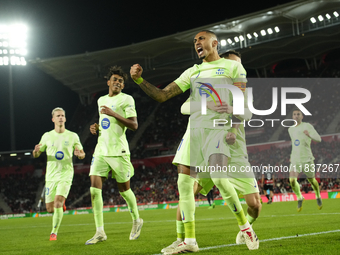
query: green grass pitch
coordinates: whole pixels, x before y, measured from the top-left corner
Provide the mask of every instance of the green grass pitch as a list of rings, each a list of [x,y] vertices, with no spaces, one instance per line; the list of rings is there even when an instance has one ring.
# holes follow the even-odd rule
[[[209,210],[205,207],[196,208],[196,235],[201,254],[243,254],[247,253],[256,254],[339,254],[340,246],[340,199],[323,199],[324,206],[322,210],[317,210],[316,200],[308,200],[304,202],[303,209],[299,214],[296,210],[297,202],[284,202],[269,204],[263,204],[262,211],[259,219],[254,223],[253,227],[261,242],[259,250],[250,252],[245,245],[234,245],[236,236],[239,230],[235,219],[227,206],[218,206],[213,210]],[[129,212],[109,213],[104,213],[105,231],[108,237],[107,241],[90,246],[84,245],[86,240],[90,239],[95,233],[93,214],[86,215],[64,216],[58,235],[58,241],[49,241],[49,236],[51,229],[52,217],[38,218],[29,218],[0,220],[0,254],[160,254],[160,250],[173,242],[176,238],[175,215],[176,209],[160,210],[141,211],[140,216],[144,219],[144,223],[141,235],[138,240],[132,241],[128,240],[132,224]]]

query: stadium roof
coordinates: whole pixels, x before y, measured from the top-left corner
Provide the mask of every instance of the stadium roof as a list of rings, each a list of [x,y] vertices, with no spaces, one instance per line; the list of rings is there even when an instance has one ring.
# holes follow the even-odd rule
[[[186,68],[200,62],[197,58],[192,41],[195,34],[202,30],[213,30],[218,36],[221,44],[220,52],[234,49],[242,52],[242,62],[246,69],[255,69],[267,67],[274,63],[286,59],[298,58],[305,59],[317,57],[331,49],[339,48],[340,42],[339,16],[340,10],[340,0],[321,1],[317,0],[300,0],[283,5],[212,24],[164,37],[122,47],[75,55],[46,59],[38,59],[29,61],[82,96],[88,96],[96,92],[106,90],[106,86],[102,86],[106,67],[116,64],[122,66],[124,70],[129,70],[131,65],[135,63],[142,64],[144,71],[142,75],[155,85],[171,81],[178,77]]]

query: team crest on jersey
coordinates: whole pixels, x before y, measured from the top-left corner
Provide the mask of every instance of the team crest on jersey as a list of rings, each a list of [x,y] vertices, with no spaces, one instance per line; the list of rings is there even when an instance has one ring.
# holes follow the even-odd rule
[[[104,118],[101,122],[101,125],[103,129],[108,129],[110,126],[110,120],[108,118]]]
[[[295,147],[296,146],[299,146],[300,144],[300,142],[297,138],[294,142]]]
[[[116,111],[116,107],[117,109],[116,105],[112,105],[111,108],[113,111]]]
[[[65,146],[69,146],[69,141],[65,141],[64,144]]]
[[[58,151],[55,155],[55,158],[58,160],[62,160],[64,157],[64,153],[62,151]]]
[[[225,73],[225,69],[223,68],[221,68],[217,70],[216,73],[218,75],[223,75]]]

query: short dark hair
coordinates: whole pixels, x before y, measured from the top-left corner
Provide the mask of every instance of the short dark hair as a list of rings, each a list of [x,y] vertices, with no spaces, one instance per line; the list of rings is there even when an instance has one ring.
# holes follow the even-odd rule
[[[302,112],[299,108],[295,107],[292,112],[293,113],[295,111],[300,111],[303,116],[303,113]]]
[[[203,32],[211,34],[215,36],[217,40],[217,42],[218,40],[219,42],[218,37],[213,31],[209,30],[203,30],[199,32],[199,33]]]
[[[234,50],[229,50],[221,54],[220,55],[221,58],[225,58],[232,54],[237,56],[237,57],[241,58],[241,54],[238,52]]]
[[[123,78],[124,82],[124,84],[126,83],[128,79],[128,75],[124,72],[120,66],[112,66],[108,68],[110,69],[109,70],[107,76],[105,78],[108,80],[110,80],[112,76],[113,75],[115,74],[121,76]]]

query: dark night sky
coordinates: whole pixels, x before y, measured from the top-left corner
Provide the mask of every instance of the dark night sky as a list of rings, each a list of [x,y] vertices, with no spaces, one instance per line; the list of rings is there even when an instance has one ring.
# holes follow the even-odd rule
[[[249,5],[249,1],[190,1],[194,4],[183,5],[183,1],[158,1],[157,3],[149,1],[87,1],[61,0],[57,1],[49,0],[39,1],[23,0],[19,1],[15,0],[4,1],[0,0],[0,24],[9,24],[19,22],[25,23],[28,27],[28,59],[57,57],[112,48],[140,42],[176,33],[258,11],[292,1],[283,0],[271,1],[258,1]],[[44,132],[54,129],[50,113],[53,108],[60,106],[66,110],[66,116],[70,121],[79,102],[78,95],[48,75],[28,63],[25,67],[18,66],[13,68],[14,100],[16,144],[16,150],[33,149]],[[0,66],[0,151],[10,151],[10,131],[9,108],[8,67]]]

